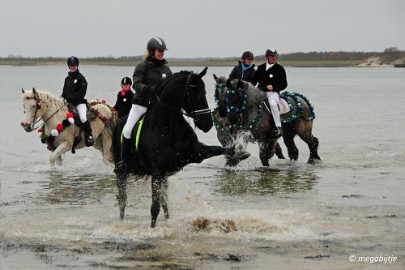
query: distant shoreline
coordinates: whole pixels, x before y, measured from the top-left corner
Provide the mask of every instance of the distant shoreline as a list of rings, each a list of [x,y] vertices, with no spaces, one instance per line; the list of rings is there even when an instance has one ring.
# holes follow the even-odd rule
[[[363,61],[361,60],[286,60],[280,59],[278,62],[284,66],[299,67],[355,67],[360,65]],[[233,66],[237,65],[237,60],[172,60],[168,59],[170,66]],[[58,65],[66,65],[66,60],[44,60],[22,59],[0,59],[0,65],[21,66],[35,66]],[[112,66],[134,66],[141,61],[127,60],[103,60],[81,59],[81,65],[89,65]],[[254,65],[258,65],[264,62],[264,60],[260,61],[254,61]]]
[[[405,51],[401,51],[394,48],[389,48],[382,52],[316,52],[300,53],[280,54],[278,62],[284,66],[297,67],[392,67],[405,64]],[[7,57],[0,57],[0,65],[23,66],[63,65],[66,65],[66,58],[62,57],[28,57],[11,55]],[[171,58],[167,58],[170,66],[236,66],[240,57],[214,58]],[[86,65],[115,66],[134,66],[143,61],[143,56],[123,56],[118,58],[112,57],[96,57],[80,58],[81,64]],[[265,62],[266,60],[264,55],[259,55],[255,57],[253,64],[258,65]]]

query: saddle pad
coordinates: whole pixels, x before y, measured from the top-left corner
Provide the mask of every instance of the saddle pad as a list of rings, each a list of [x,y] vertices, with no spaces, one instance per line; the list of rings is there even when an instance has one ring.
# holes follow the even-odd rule
[[[281,98],[280,97],[279,104],[280,114],[284,114],[289,112],[290,110],[290,109],[289,105],[285,99]]]

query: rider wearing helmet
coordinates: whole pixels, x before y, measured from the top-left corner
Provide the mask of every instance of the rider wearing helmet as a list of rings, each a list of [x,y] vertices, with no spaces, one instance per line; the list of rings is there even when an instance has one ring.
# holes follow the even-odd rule
[[[242,58],[242,61],[238,61],[238,65],[234,67],[229,76],[228,81],[232,80],[233,79],[241,79],[250,82],[252,77],[255,72],[255,65],[251,63],[254,59],[254,56],[252,52],[248,51],[245,51],[242,55],[241,60]]]
[[[78,68],[79,64],[79,59],[74,56],[70,56],[67,61],[67,65],[69,69],[68,75],[65,79],[62,96],[67,102],[75,106],[78,112],[82,125],[85,135],[85,143],[87,147],[94,145],[94,140],[92,136],[92,129],[90,123],[87,119],[87,101],[85,98],[86,93],[88,84],[84,76],[80,72]]]
[[[276,49],[267,49],[265,54],[267,59],[266,63],[259,65],[252,79],[253,86],[258,83],[258,88],[266,93],[269,103],[272,115],[274,120],[275,126],[274,132],[276,136],[281,136],[282,132],[280,116],[279,108],[278,107],[280,95],[279,93],[287,87],[287,82],[286,73],[284,67],[277,63],[278,54]]]
[[[128,116],[126,124],[123,131],[123,139],[121,147],[121,160],[116,169],[117,172],[122,172],[125,167],[125,161],[129,154],[130,150],[130,141],[132,130],[135,124],[146,111],[149,104],[152,93],[155,93],[157,85],[158,85],[173,74],[164,57],[164,54],[167,49],[165,41],[159,37],[152,37],[147,44],[147,50],[144,57],[144,61],[138,64],[135,68],[133,75],[133,89],[135,90],[135,94],[132,100],[132,106]]]
[[[132,84],[132,80],[128,77],[124,77],[121,81],[121,87],[122,89],[118,92],[117,97],[116,103],[114,107],[115,109],[118,113],[118,117],[121,118],[129,114],[130,108],[131,110],[132,99],[134,95],[134,93],[131,88]]]

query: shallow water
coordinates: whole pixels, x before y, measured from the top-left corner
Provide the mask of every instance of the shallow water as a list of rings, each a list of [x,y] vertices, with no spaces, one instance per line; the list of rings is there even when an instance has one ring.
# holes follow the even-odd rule
[[[388,68],[286,68],[290,90],[305,94],[315,106],[314,134],[320,141],[319,153],[324,163],[315,166],[306,164],[309,152],[305,144],[296,137],[300,155],[298,162],[272,159],[270,168],[262,168],[258,156],[257,144],[247,146],[252,156],[233,169],[225,168],[223,156],[209,159],[200,164],[191,164],[169,180],[169,201],[170,219],[166,221],[161,213],[156,228],[150,229],[150,179],[131,179],[128,189],[128,205],[125,219],[121,222],[115,197],[117,193],[112,167],[103,163],[101,154],[94,149],[79,149],[75,155],[66,153],[62,166],[51,167],[48,163],[48,152],[35,133],[26,133],[19,125],[23,117],[20,96],[21,88],[50,89],[59,96],[66,70],[63,66],[19,67],[0,66],[1,111],[0,118],[3,125],[0,143],[0,269],[270,269],[348,269],[403,269],[405,265],[405,214],[404,181],[405,149],[404,144],[405,120],[401,109],[405,99],[405,69]],[[104,99],[113,106],[121,78],[132,74],[132,67],[103,67],[83,65],[82,70],[89,82],[88,97]],[[205,78],[210,106],[214,107],[212,74],[227,75],[232,68],[210,68]],[[218,145],[215,129],[206,134],[196,130],[203,143]],[[199,72],[203,68],[183,68]]]

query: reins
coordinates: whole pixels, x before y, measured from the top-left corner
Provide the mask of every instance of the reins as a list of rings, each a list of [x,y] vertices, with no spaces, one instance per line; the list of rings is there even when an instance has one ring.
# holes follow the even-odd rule
[[[211,110],[208,108],[205,109],[195,110],[189,113],[187,113],[182,110],[177,110],[177,109],[162,102],[156,92],[155,91],[155,95],[159,103],[165,107],[171,110],[189,117],[193,118],[194,122],[199,120],[198,116],[200,116],[206,114],[211,114]],[[192,87],[197,87],[194,85],[190,85],[190,82],[192,73],[190,73],[187,78],[186,83],[185,91],[184,92],[181,100],[181,104],[182,104],[187,93],[189,105],[191,102],[189,96],[189,88]]]

